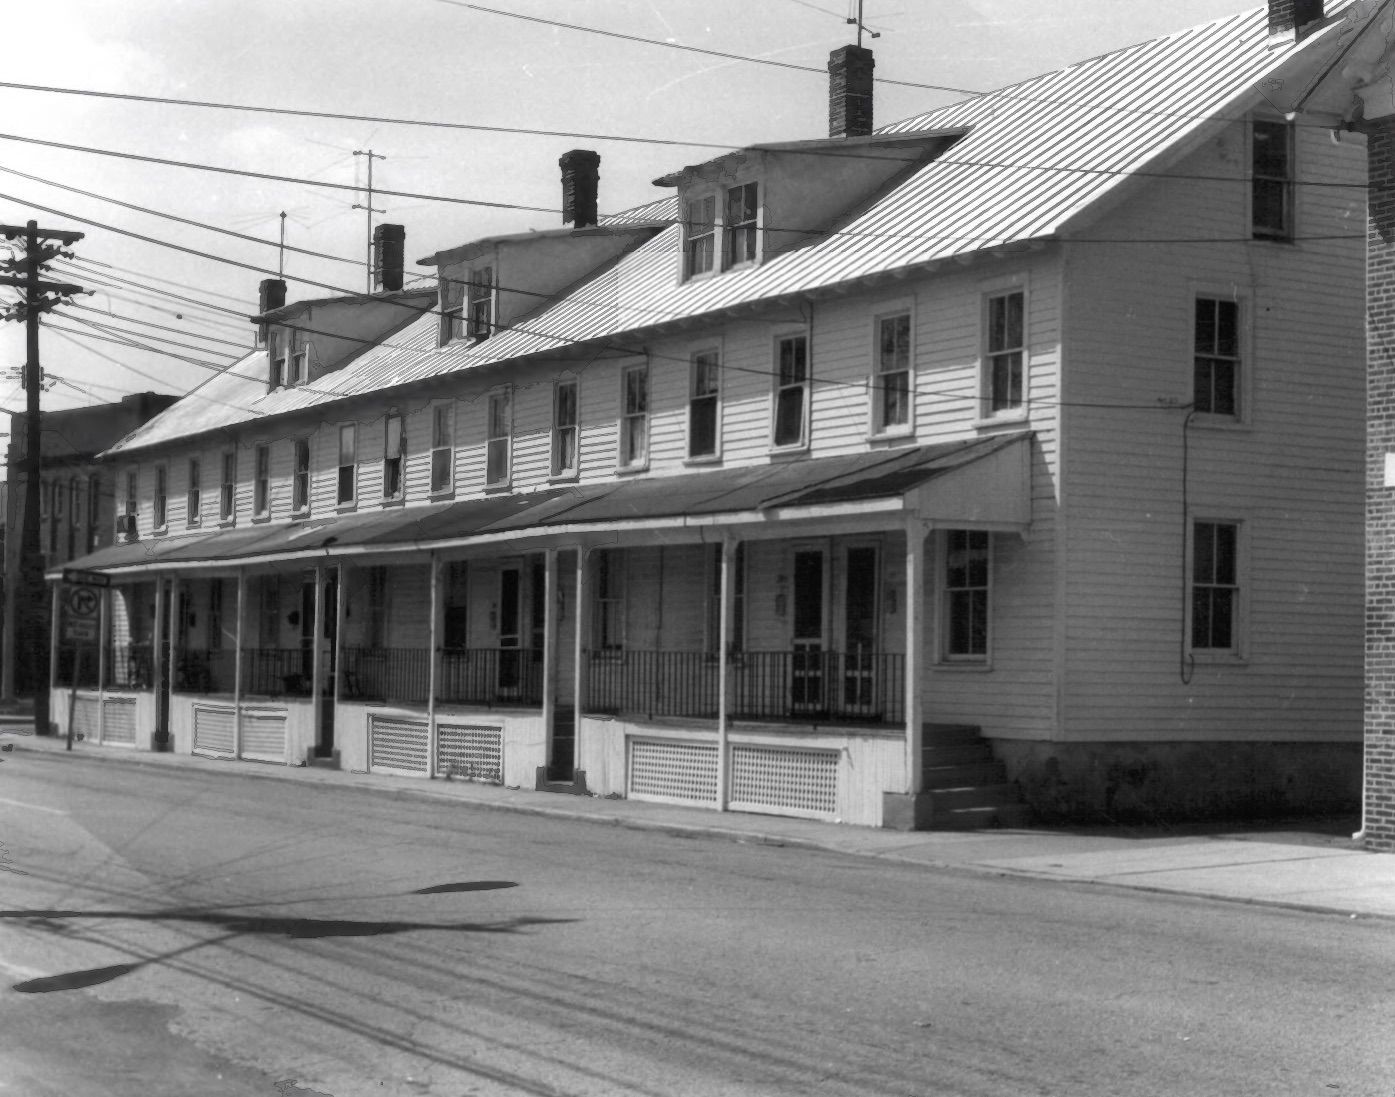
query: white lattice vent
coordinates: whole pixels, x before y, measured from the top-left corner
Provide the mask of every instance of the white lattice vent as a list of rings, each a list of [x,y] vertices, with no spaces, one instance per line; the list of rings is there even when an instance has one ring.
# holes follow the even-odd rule
[[[503,783],[503,741],[502,728],[496,727],[438,723],[436,772],[443,775],[496,784]]]
[[[259,760],[284,761],[286,749],[287,718],[284,713],[272,712],[243,712],[241,730],[242,741],[241,746],[243,756]]]
[[[124,700],[106,699],[103,703],[103,743],[134,745],[136,737],[136,704],[134,699]]]
[[[369,716],[370,767],[426,774],[429,754],[429,738],[428,727],[425,721],[380,716],[375,714]]]
[[[94,697],[77,696],[73,699],[71,717],[72,731],[75,738],[82,738],[90,742],[96,742],[98,734],[99,701]]]
[[[717,751],[715,746],[692,743],[631,739],[628,743],[627,794],[630,798],[695,803],[715,804],[717,797]]]
[[[834,752],[750,746],[736,746],[732,748],[731,807],[747,810],[832,817],[836,812],[837,794],[838,754]]]
[[[201,753],[231,755],[234,751],[234,736],[235,714],[232,708],[195,706],[193,712],[193,724],[194,750]]]

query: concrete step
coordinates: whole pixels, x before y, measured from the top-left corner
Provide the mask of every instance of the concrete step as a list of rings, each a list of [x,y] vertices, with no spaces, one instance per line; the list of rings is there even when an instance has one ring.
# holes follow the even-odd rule
[[[925,722],[922,726],[922,740],[927,745],[950,745],[976,742],[982,739],[982,730],[978,725],[958,724],[948,724]]]
[[[989,744],[981,739],[975,742],[944,746],[927,744],[922,749],[922,768],[927,774],[932,767],[994,763],[996,759]]]
[[[1030,825],[1032,817],[1030,809],[1023,804],[1002,804],[939,810],[935,810],[930,829],[953,831],[1024,827]]]
[[[923,787],[931,791],[950,788],[960,788],[968,786],[1001,784],[1007,781],[1006,770],[1002,763],[995,761],[978,761],[955,764],[938,765],[930,764],[928,758],[923,770]]]
[[[942,806],[945,810],[979,807],[993,807],[1020,803],[1019,792],[1016,785],[1004,782],[999,784],[969,786],[954,788],[941,788],[933,791],[931,797],[934,813],[938,814]]]

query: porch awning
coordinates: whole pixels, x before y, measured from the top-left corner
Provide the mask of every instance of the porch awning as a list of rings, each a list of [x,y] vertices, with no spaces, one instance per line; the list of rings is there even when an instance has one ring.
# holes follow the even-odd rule
[[[71,567],[131,574],[177,566],[200,567],[330,556],[338,550],[410,550],[525,534],[533,536],[586,528],[638,529],[690,519],[705,525],[858,514],[871,508],[914,516],[941,524],[1024,530],[1030,520],[1030,432],[1020,432],[959,442],[764,465],[564,487],[450,503],[405,507],[152,539],[114,546],[67,563]]]

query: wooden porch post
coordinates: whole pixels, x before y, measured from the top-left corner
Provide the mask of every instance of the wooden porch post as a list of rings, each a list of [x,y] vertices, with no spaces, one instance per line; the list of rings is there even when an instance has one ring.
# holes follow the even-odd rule
[[[246,572],[245,568],[239,568],[237,574],[237,590],[234,635],[235,650],[233,703],[234,707],[233,736],[233,758],[241,758],[241,727],[244,662],[243,653],[243,637],[245,606]]]
[[[557,652],[557,618],[556,605],[558,586],[558,561],[556,548],[547,548],[544,553],[544,631],[542,661],[542,692],[541,696],[543,731],[549,754],[556,706],[555,683]],[[545,765],[550,764],[551,758],[545,758]]]
[[[721,544],[719,593],[720,597],[718,651],[718,675],[719,699],[717,737],[717,795],[719,811],[726,811],[729,799],[728,693],[733,585],[732,580],[735,551],[735,543],[729,535],[724,535]]]
[[[62,583],[56,581],[52,584],[51,593],[51,615],[50,630],[49,689],[51,693],[57,687],[58,665],[58,657],[60,646],[61,600]]]
[[[574,614],[575,646],[574,700],[575,704],[573,752],[573,775],[580,766],[583,716],[586,701],[587,669],[586,632],[589,617],[588,608],[589,592],[586,581],[586,569],[587,547],[579,543],[576,552],[575,610]]]
[[[98,639],[97,717],[96,740],[99,745],[104,741],[104,695],[107,681],[108,663],[108,643],[110,620],[110,605],[111,589],[107,588],[100,591],[99,606]]]
[[[341,682],[344,676],[342,657],[346,594],[346,584],[349,578],[349,566],[341,562],[336,569],[336,584],[335,619],[332,666],[333,670],[332,697],[336,710],[336,721],[338,716],[337,708],[341,699]]]
[[[182,584],[177,576],[171,578],[167,610],[169,615],[167,624],[169,640],[168,664],[166,668],[168,686],[165,710],[165,740],[166,748],[172,750],[174,741],[173,728],[173,695],[178,682],[177,670],[179,654],[177,649],[178,639],[182,624],[180,610]]]
[[[166,580],[157,573],[155,579],[154,626],[152,632],[152,649],[150,654],[151,682],[155,705],[155,731],[157,736],[168,729],[162,724],[160,698],[168,669],[166,661],[161,658],[164,646],[165,631],[167,627],[166,594]],[[164,740],[155,739],[152,743],[152,749],[161,749]]]
[[[440,622],[442,610],[440,602],[440,565],[436,552],[431,552],[428,558],[430,611],[428,633],[429,650],[427,715],[428,727],[428,778],[436,777],[438,752],[438,733],[435,716],[436,696],[438,691],[440,656]]]
[[[923,721],[920,689],[923,657],[924,622],[922,618],[925,592],[924,553],[928,525],[917,517],[911,517],[905,523],[906,552],[905,597],[906,648],[905,659],[905,693],[907,792],[913,795],[923,792]]]
[[[323,691],[322,682],[325,669],[322,651],[322,642],[325,620],[324,588],[325,570],[321,564],[314,568],[314,582],[315,586],[313,606],[311,683],[312,687],[312,725],[314,740],[311,750],[311,756],[317,756],[321,734],[322,723]]]

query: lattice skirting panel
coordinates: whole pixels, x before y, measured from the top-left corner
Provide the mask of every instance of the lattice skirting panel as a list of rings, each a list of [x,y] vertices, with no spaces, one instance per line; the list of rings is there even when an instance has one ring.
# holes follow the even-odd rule
[[[503,741],[502,728],[437,722],[437,746],[436,773],[494,784],[503,784]]]
[[[234,752],[235,712],[232,708],[199,706],[193,708],[193,750],[198,753],[231,756]]]
[[[382,769],[426,775],[429,756],[429,736],[427,722],[373,715],[369,715],[369,738],[370,768],[376,770]]]
[[[717,748],[712,745],[682,742],[634,739],[628,739],[627,796],[636,799],[717,806]]]
[[[96,697],[73,697],[71,716],[72,731],[74,738],[81,738],[91,742],[96,742],[98,734],[99,701]]]
[[[839,754],[835,752],[739,745],[732,747],[730,807],[737,810],[825,818],[832,818],[836,811]]]
[[[286,751],[287,718],[285,713],[259,712],[243,712],[241,725],[242,757],[259,760],[284,762]]]
[[[134,745],[136,740],[136,703],[134,699],[104,699],[103,704],[103,733],[102,740],[104,744]]]

